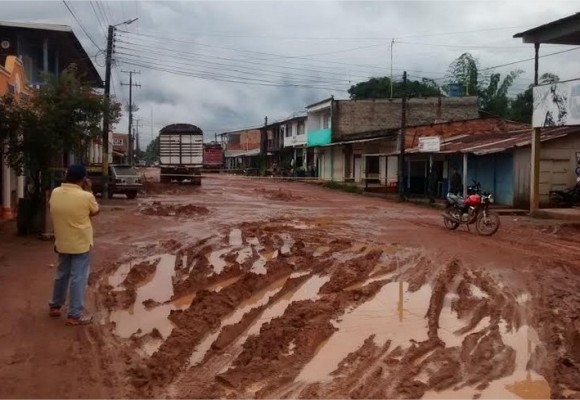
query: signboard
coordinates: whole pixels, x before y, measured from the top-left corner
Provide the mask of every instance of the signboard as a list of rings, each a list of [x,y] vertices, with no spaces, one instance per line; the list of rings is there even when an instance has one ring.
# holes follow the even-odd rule
[[[439,136],[432,136],[428,137],[419,137],[419,147],[418,145],[419,152],[438,152],[440,151],[440,147],[441,141]]]
[[[580,125],[580,80],[574,80],[565,82],[547,85],[537,86],[533,88],[533,111],[532,124],[535,128],[555,126],[559,126]]]

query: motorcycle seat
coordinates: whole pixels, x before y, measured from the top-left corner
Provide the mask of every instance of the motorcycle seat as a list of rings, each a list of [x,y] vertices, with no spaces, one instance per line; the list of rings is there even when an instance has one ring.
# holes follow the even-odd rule
[[[458,206],[463,206],[465,199],[461,196],[452,193],[448,193],[447,198],[448,199],[450,203],[460,205]]]

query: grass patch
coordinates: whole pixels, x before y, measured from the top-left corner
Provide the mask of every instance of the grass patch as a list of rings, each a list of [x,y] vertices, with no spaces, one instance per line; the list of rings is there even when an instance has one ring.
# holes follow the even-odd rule
[[[349,193],[363,194],[364,190],[364,189],[356,186],[343,183],[341,183],[333,181],[328,181],[323,183],[323,186],[330,189],[339,190]]]

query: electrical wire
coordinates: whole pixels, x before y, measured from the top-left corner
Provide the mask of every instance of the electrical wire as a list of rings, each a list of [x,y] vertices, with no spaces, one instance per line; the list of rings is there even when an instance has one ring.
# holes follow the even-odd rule
[[[232,34],[234,33],[225,34],[220,34],[204,32],[186,32],[180,34],[183,36],[188,36],[197,37],[201,36],[206,37],[229,37],[238,39],[239,38],[259,38],[277,40],[329,40],[333,41],[356,40],[388,40],[404,38],[428,37],[476,33],[503,30],[525,28],[532,27],[529,25],[524,26],[501,27],[493,28],[488,28],[473,30],[454,32],[431,33],[414,35],[390,35],[382,37],[343,37],[339,36],[325,37],[286,36],[262,35]],[[148,31],[151,33],[156,33],[162,35],[170,35],[171,33],[160,31]]]
[[[195,52],[189,52],[182,49],[162,48],[145,45],[120,39],[115,42],[134,47],[133,49],[122,46],[117,46],[117,48],[125,50],[141,51],[162,56],[166,56],[170,55],[178,58],[191,60],[191,57],[185,59],[184,55],[188,55],[195,56],[195,60],[200,61],[200,59],[221,60],[260,66],[271,66],[277,68],[292,70],[298,70],[304,72],[308,71],[318,73],[343,77],[347,74],[317,69],[291,67],[289,66],[259,62],[248,61],[244,59],[238,58],[223,57],[219,56]],[[367,79],[369,75],[358,75],[350,74],[351,76],[360,78]],[[206,61],[215,64],[220,64],[213,61]],[[257,69],[252,66],[253,71]]]
[[[92,0],[89,1],[89,2],[95,16],[98,22],[102,32],[105,38],[106,38],[107,35],[106,30],[103,23],[102,22],[101,18],[100,18],[94,5],[94,1]]]
[[[159,63],[144,61],[142,62],[147,62],[150,66],[172,69],[179,72],[183,72],[195,74],[203,74],[208,77],[214,78],[243,80],[243,82],[256,82],[272,84],[279,84],[279,81],[275,81],[263,79],[246,77],[235,75],[229,75],[221,73],[215,72],[202,71],[193,69],[184,69],[183,67],[165,63],[157,62]],[[287,84],[309,84],[313,82],[292,81],[288,80]],[[126,59],[123,58],[119,61],[128,63],[135,62],[140,62],[140,60]],[[314,82],[320,85],[324,84],[321,82]]]
[[[217,81],[259,86],[282,87],[288,87],[305,88],[325,90],[333,90],[343,92],[348,92],[345,90],[325,87],[296,84],[284,84],[255,80],[245,80],[228,79],[220,77],[208,75],[209,74],[201,74],[189,71],[173,69],[161,66],[124,60],[120,60],[122,63],[147,69],[150,69],[173,74],[197,78],[207,80],[213,80]]]
[[[304,75],[286,75],[278,73],[272,73],[264,72],[264,70],[253,70],[249,69],[245,71],[244,70],[227,67],[227,64],[220,64],[226,66],[226,68],[220,68],[221,71],[238,73],[255,77],[257,72],[260,72],[260,76],[268,76],[283,79],[291,79],[305,83],[321,83],[321,79],[316,79],[315,77]],[[144,59],[153,62],[171,67],[176,66],[173,64],[178,64],[177,67],[183,67],[181,66],[204,68],[209,69],[209,73],[215,71],[215,67],[212,68],[212,65],[206,66],[200,65],[191,61],[187,62],[173,61],[164,60],[160,62],[158,58],[145,56],[137,54],[133,54],[117,51],[116,54],[120,56],[119,60],[138,61]],[[350,83],[346,80],[336,81],[325,80],[324,82],[331,84],[342,83]]]
[[[98,50],[103,51],[103,50],[93,39],[88,33],[72,9],[67,3],[66,0],[62,0],[63,3],[66,7],[77,23],[78,25],[85,34],[93,44]]]
[[[222,69],[236,72],[247,73],[254,75],[258,72],[266,75],[286,78],[290,76],[295,77],[310,79],[314,78],[320,81],[320,77],[312,77],[314,76],[299,73],[275,70],[274,69],[258,68],[242,65],[221,63],[213,61],[206,61],[201,59],[175,55],[168,56],[167,54],[156,52],[148,52],[147,54],[173,58],[174,59],[187,61],[186,63],[177,61],[169,60],[177,64],[200,66],[199,65],[202,64],[206,64],[201,66],[212,67],[218,66]],[[159,57],[151,57],[142,55],[142,53],[134,53],[134,51],[123,46],[117,46],[116,54],[133,57],[146,58],[155,61],[160,61]],[[325,76],[327,80],[338,80],[338,77],[342,78],[340,81],[350,82],[346,79],[346,74],[331,74],[338,76],[334,77],[329,74]],[[325,72],[320,72],[319,75],[325,75]],[[363,79],[367,79],[369,77],[364,75]]]
[[[140,37],[145,37],[164,42],[163,45],[166,45],[166,41],[173,41],[180,43],[189,44],[209,48],[245,53],[263,55],[275,57],[275,59],[298,59],[327,64],[331,63],[332,64],[361,67],[364,68],[379,69],[386,72],[387,66],[378,66],[359,64],[345,63],[332,60],[320,60],[311,58],[313,55],[300,56],[286,56],[279,54],[260,52],[249,50],[244,50],[228,47],[210,45],[205,43],[177,40],[178,39],[167,38],[141,33],[135,33],[120,29],[117,29],[118,32],[130,35],[134,35]],[[354,49],[343,49],[332,53],[351,51]],[[382,45],[389,45],[386,43],[382,43],[384,44],[372,45],[374,47]],[[292,63],[297,65],[304,65],[301,63]],[[322,55],[321,53],[315,55]],[[293,64],[289,61],[286,62]],[[327,55],[328,53],[322,53]],[[315,66],[319,68],[321,66]]]

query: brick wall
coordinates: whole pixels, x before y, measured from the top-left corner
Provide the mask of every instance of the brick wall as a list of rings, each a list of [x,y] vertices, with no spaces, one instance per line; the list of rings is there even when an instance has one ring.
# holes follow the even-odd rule
[[[230,139],[228,142],[226,150],[250,150],[260,148],[261,140],[261,129],[249,129],[251,130],[239,131],[241,132],[230,133]]]
[[[401,123],[401,99],[377,99],[375,100],[340,100],[334,102],[333,117],[333,141],[345,140],[363,137],[370,132],[398,129]],[[453,121],[474,119],[479,117],[476,97],[460,97],[458,98],[434,98],[410,99],[407,104],[407,127],[433,124],[437,122]]]

